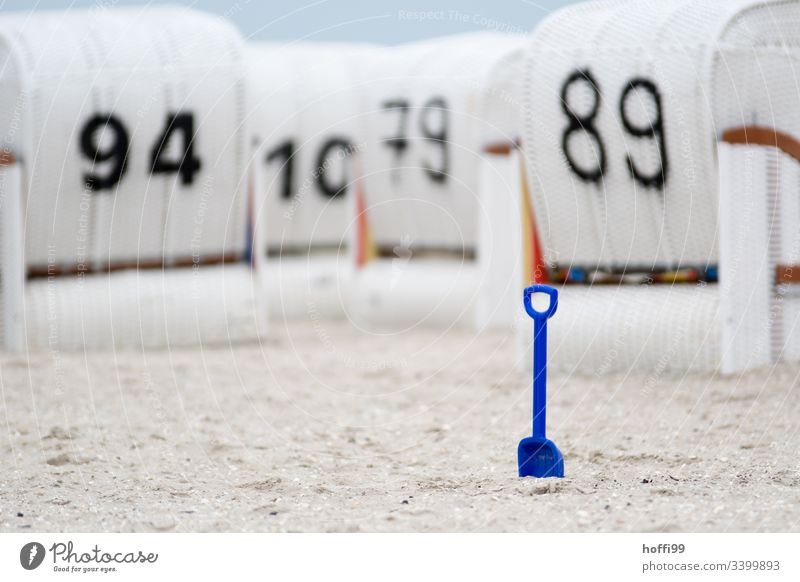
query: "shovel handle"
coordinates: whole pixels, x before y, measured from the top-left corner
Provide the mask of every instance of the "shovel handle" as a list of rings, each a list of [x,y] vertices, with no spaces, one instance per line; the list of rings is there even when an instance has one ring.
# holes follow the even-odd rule
[[[546,374],[547,352],[547,320],[554,315],[558,306],[558,292],[555,288],[544,285],[531,285],[524,290],[524,306],[527,313],[534,321],[533,356],[533,414],[532,433],[534,437],[546,438]],[[550,300],[547,309],[543,311],[536,310],[532,304],[532,296],[536,293],[544,293],[548,295]]]
[[[558,306],[558,292],[555,288],[545,285],[532,285],[524,289],[524,307],[528,315],[535,320],[547,320],[555,314]],[[532,295],[536,293],[544,293],[548,295],[550,299],[548,308],[544,311],[539,311],[534,308],[532,304]]]

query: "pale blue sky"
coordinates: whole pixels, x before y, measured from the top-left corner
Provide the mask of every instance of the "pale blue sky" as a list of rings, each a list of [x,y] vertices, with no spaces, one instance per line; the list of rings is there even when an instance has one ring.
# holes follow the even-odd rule
[[[492,30],[514,32],[528,32],[544,15],[573,1],[567,0],[344,0],[300,0],[296,2],[280,2],[273,0],[176,0],[169,1],[103,0],[0,0],[0,12],[15,10],[63,9],[71,7],[90,7],[100,5],[139,5],[148,3],[189,5],[204,10],[226,15],[234,22],[246,37],[261,40],[288,41],[302,39],[321,41],[364,41],[390,44],[455,33],[482,30]]]

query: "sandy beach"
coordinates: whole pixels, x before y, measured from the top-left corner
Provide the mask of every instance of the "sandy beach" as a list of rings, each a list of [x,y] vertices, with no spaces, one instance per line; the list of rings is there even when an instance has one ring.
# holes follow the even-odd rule
[[[273,325],[269,338],[260,344],[170,350],[0,355],[0,530],[5,532],[98,531],[236,532],[241,531],[631,531],[800,531],[799,395],[797,389],[800,366],[783,365],[732,379],[700,375],[677,377],[550,375],[549,435],[564,453],[567,477],[563,480],[518,479],[515,448],[530,426],[530,377],[516,367],[515,339],[511,334],[417,329],[395,335],[367,334],[344,323],[311,322]]]

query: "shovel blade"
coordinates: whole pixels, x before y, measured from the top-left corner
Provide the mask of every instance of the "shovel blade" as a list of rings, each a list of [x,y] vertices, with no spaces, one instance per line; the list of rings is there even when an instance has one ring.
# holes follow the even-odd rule
[[[564,467],[563,456],[554,443],[548,439],[536,437],[526,437],[519,442],[518,455],[519,476],[524,477],[528,476],[540,478],[551,477],[564,478]]]

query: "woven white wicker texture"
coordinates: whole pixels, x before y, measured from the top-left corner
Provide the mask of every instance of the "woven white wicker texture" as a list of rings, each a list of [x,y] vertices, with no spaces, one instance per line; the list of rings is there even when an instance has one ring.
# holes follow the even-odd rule
[[[363,134],[365,138],[363,153],[363,184],[372,235],[377,245],[390,248],[399,244],[409,244],[412,248],[454,251],[475,250],[478,238],[479,180],[480,157],[487,141],[511,141],[519,138],[522,70],[526,40],[524,36],[476,33],[389,48],[368,58],[359,70],[364,97]]]
[[[4,346],[20,350],[23,336],[29,348],[81,349],[95,347],[174,344],[252,337],[258,320],[249,265],[171,269],[177,264],[196,266],[225,257],[244,257],[247,247],[245,77],[243,42],[237,31],[222,19],[183,8],[144,7],[123,9],[48,12],[0,16],[0,111],[0,135],[6,148],[15,154],[19,172],[4,171],[4,192],[20,201],[16,217],[7,203],[2,207],[2,224],[20,222],[22,233],[13,249],[3,248],[3,290],[4,321],[24,321],[23,330],[3,338]],[[104,273],[106,269],[134,268],[139,265],[163,265],[165,270]],[[6,280],[13,282],[14,293],[7,292]],[[86,276],[59,276],[84,271]]]
[[[759,121],[796,134],[798,89],[791,74],[796,55],[786,49],[797,44],[800,28],[785,25],[799,18],[796,2],[666,0],[657,2],[624,0],[583,4],[554,13],[535,31],[526,75],[529,115],[525,135],[537,210],[548,260],[564,265],[647,268],[716,263],[717,253],[716,134],[725,129]]]
[[[797,71],[800,60],[800,3],[792,0],[611,0],[577,5],[554,13],[537,28],[529,51],[525,79],[526,104],[529,109],[524,135],[537,225],[548,264],[634,271],[717,266],[721,285],[618,288],[564,289],[560,322],[554,322],[555,362],[564,369],[594,372],[643,367],[662,370],[721,369],[732,373],[796,353],[796,304],[788,292],[776,300],[773,272],[779,261],[796,261],[795,242],[800,231],[793,201],[798,190],[796,160],[775,163],[776,152],[757,145],[750,155],[723,151],[727,166],[719,166],[718,141],[726,129],[759,125],[800,137],[800,86]],[[793,218],[774,221],[774,207],[764,202],[772,195]],[[770,312],[782,310],[774,330],[764,331]],[[741,215],[749,208],[752,224],[742,224]]]
[[[271,251],[312,252],[316,249],[344,245],[345,229],[351,218],[346,197],[352,189],[353,169],[350,151],[360,145],[359,123],[360,105],[355,71],[365,56],[378,49],[369,45],[309,43],[283,45],[254,42],[247,47],[249,95],[248,111],[253,144],[261,149],[257,162],[263,172],[261,191],[256,196],[264,202],[263,215],[258,219],[265,225],[266,245]]]
[[[26,238],[27,265],[73,268],[82,263],[90,267],[122,261],[160,260],[243,252],[245,245],[245,193],[244,68],[242,42],[236,30],[220,19],[182,8],[147,8],[36,13],[32,16],[3,16],[0,20],[0,62],[16,64],[16,69],[3,68],[3,111],[18,115],[5,118],[0,133],[25,166]],[[161,146],[160,169],[153,172],[153,152]],[[92,189],[85,187],[89,177],[93,177]]]

